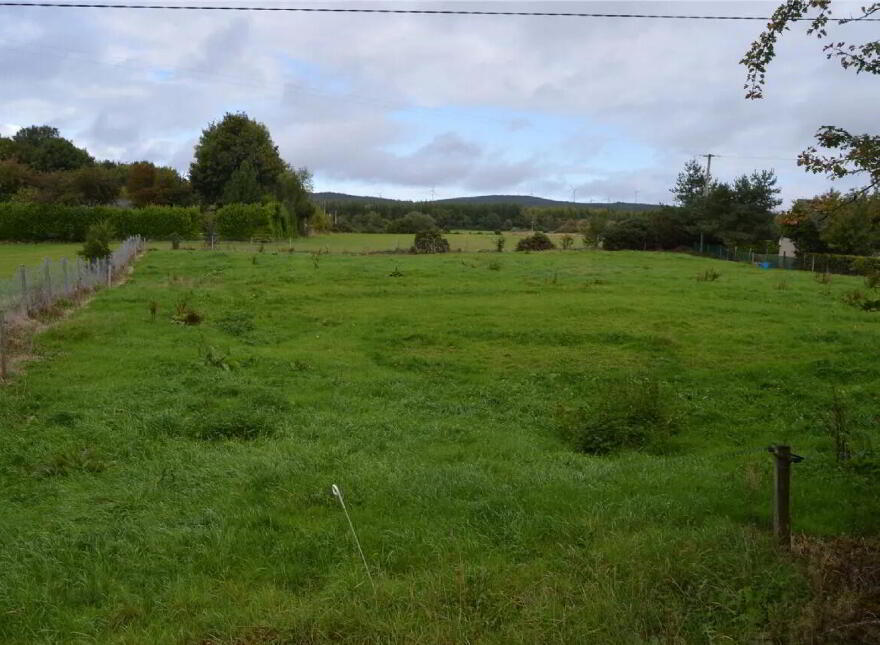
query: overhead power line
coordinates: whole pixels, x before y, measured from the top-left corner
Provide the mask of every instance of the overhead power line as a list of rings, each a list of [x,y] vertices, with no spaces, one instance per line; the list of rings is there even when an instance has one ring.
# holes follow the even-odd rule
[[[689,15],[573,12],[470,10],[365,8],[262,6],[245,5],[237,6],[202,5],[129,4],[73,3],[32,2],[0,2],[0,7],[31,7],[54,8],[150,10],[201,11],[276,12],[350,14],[399,14],[441,16],[510,16],[533,17],[632,19],[690,20],[769,21],[768,16],[716,15]],[[862,23],[880,21],[880,18],[861,18]],[[813,18],[791,18],[794,21],[812,21]]]

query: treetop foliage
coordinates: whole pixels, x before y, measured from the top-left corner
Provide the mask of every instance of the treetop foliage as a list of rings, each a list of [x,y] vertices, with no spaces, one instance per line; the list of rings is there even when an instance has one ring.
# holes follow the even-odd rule
[[[95,164],[94,159],[83,149],[78,148],[70,141],[60,136],[58,128],[43,126],[31,126],[20,129],[12,138],[0,138],[0,159],[17,161],[39,172],[48,172],[74,170]]]
[[[250,174],[255,174],[256,188],[261,194],[274,193],[280,177],[289,168],[281,158],[266,126],[250,118],[244,113],[227,113],[221,121],[211,123],[203,132],[195,149],[189,175],[193,187],[205,203],[215,204],[223,202],[227,184],[239,173],[235,181],[241,186],[251,181]],[[251,167],[241,168],[246,161]]]
[[[787,0],[775,10],[766,28],[752,44],[740,62],[747,68],[745,88],[747,99],[763,99],[767,68],[776,55],[775,47],[781,35],[811,10],[819,10],[810,22],[806,32],[820,40],[828,39],[832,22],[839,27],[880,13],[880,1],[862,7],[857,15],[844,19],[831,19],[831,0]],[[851,175],[867,175],[867,184],[862,193],[880,186],[880,136],[868,134],[854,134],[839,126],[821,125],[815,136],[818,145],[810,146],[800,153],[797,163],[811,173],[824,174],[833,179]],[[854,44],[839,40],[831,40],[822,47],[827,60],[835,59],[843,68],[875,75],[880,74],[880,40]],[[836,150],[836,154],[822,154],[819,149]]]

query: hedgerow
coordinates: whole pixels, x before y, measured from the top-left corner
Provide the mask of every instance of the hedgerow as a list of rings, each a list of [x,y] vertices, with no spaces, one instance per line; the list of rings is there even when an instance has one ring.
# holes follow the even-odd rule
[[[140,235],[153,239],[167,238],[176,233],[186,238],[199,236],[201,229],[201,214],[197,207],[152,206],[136,209],[105,206],[74,206],[13,202],[0,202],[0,241],[29,242],[57,241],[76,242],[84,241],[89,227],[100,222],[109,222],[118,237],[123,238],[133,235]]]

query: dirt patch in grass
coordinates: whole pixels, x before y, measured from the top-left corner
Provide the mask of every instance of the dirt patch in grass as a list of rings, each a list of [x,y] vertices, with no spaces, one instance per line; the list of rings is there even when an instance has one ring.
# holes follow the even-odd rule
[[[812,593],[812,600],[804,606],[793,642],[818,643],[880,644],[880,539],[836,538],[823,539],[804,536],[795,536],[792,552],[805,566]]]

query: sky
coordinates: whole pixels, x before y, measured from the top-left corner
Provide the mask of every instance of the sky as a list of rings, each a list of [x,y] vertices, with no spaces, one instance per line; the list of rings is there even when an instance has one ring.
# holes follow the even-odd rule
[[[315,190],[419,200],[481,194],[520,194],[586,202],[629,201],[671,203],[670,188],[687,160],[713,152],[712,175],[724,181],[764,167],[776,170],[784,202],[859,185],[855,181],[834,182],[796,167],[796,154],[810,144],[818,125],[833,124],[858,132],[876,132],[880,79],[847,71],[823,56],[821,43],[797,28],[784,35],[768,73],[764,100],[744,99],[745,70],[739,61],[763,26],[762,22],[588,18],[207,12],[0,7],[0,134],[9,135],[25,125],[49,124],[97,157],[123,161],[148,160],[186,172],[202,129],[228,112],[243,112],[267,125],[285,161],[313,172]],[[777,2],[399,2],[290,0],[289,6],[497,9],[767,16]],[[836,27],[831,36],[857,42],[878,38],[876,23]],[[286,0],[205,0],[202,4],[283,6]],[[834,0],[835,15],[846,16],[860,5]]]

